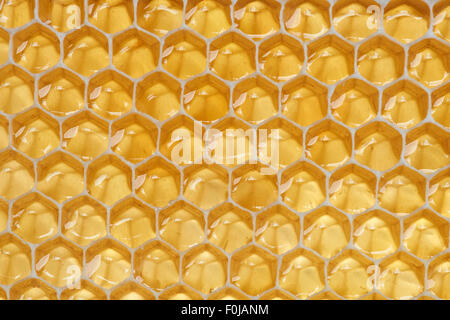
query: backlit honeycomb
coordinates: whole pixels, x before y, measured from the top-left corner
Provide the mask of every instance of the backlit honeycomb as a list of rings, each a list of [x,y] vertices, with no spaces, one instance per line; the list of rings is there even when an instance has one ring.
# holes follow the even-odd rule
[[[0,2],[0,299],[146,299],[364,299],[450,299],[450,0],[10,0]],[[210,128],[221,134],[207,164],[201,156],[207,145],[202,130]],[[257,128],[257,139],[274,128],[279,130],[262,140],[233,136],[228,130],[244,131]],[[193,141],[181,158],[173,157],[187,135]],[[244,149],[234,148],[224,159],[223,150],[240,139],[246,143]],[[274,162],[272,141],[279,144],[279,160]],[[269,146],[266,153],[257,147]]]

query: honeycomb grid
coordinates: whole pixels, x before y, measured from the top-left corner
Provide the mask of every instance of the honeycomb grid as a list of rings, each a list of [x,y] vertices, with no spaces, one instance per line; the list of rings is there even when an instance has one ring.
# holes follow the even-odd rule
[[[0,299],[450,299],[449,201],[450,161],[449,40],[450,1],[374,0],[285,0],[203,0],[87,0],[53,1],[53,5],[67,16],[54,16],[48,1],[16,0],[0,5],[0,231]],[[259,156],[258,164],[196,164],[193,157],[181,163],[171,158],[170,134],[185,128],[196,141],[193,123],[202,120],[202,128],[273,128],[281,129],[279,164]],[[377,7],[382,23],[371,30],[367,25]],[[269,164],[277,173],[262,174]],[[80,19],[70,14],[81,7]],[[304,14],[306,22],[295,23]],[[205,146],[200,142],[192,151]]]

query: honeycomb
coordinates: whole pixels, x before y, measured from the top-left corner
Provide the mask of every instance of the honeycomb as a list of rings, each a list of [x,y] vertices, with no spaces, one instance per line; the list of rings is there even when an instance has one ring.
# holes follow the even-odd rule
[[[0,299],[124,300],[185,299],[304,299],[323,300],[354,299],[450,299],[450,0],[10,0],[0,2]],[[211,151],[207,133],[214,132],[216,145]],[[251,130],[256,136],[232,134]]]

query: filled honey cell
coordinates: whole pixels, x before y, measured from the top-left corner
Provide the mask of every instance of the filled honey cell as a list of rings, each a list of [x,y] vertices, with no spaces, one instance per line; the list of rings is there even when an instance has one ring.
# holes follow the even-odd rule
[[[280,27],[279,17],[280,5],[277,1],[269,0],[238,0],[234,7],[234,20],[240,30],[257,41],[269,35],[278,31]]]
[[[0,9],[0,25],[6,28],[17,28],[22,26],[26,24],[34,18],[34,14],[35,0],[13,0],[1,4]]]
[[[84,17],[84,1],[80,0],[57,0],[53,1],[39,0],[39,17],[43,23],[49,25],[59,32],[66,32],[74,29],[80,27],[81,23],[83,23]]]
[[[17,114],[30,107],[34,104],[34,80],[27,73],[15,66],[11,65],[8,65],[0,70],[0,111],[9,114]]]
[[[21,241],[11,234],[4,234],[0,236],[0,284],[5,285],[10,285],[28,276],[31,272],[32,265],[31,256],[31,251],[28,245],[22,243]]]
[[[433,177],[429,184],[429,188],[428,199],[430,206],[436,211],[445,217],[450,217],[450,182],[449,169],[442,171],[438,174]]]
[[[450,254],[447,253],[437,257],[432,261],[428,268],[428,283],[429,289],[433,294],[442,299],[450,300],[450,297],[447,289],[449,276],[450,272]]]
[[[107,300],[107,296],[101,288],[84,279],[82,279],[76,284],[63,290],[60,295],[60,300]]]
[[[165,35],[169,32],[180,27],[183,22],[183,0],[139,0],[137,7],[138,24],[143,28],[161,37]]]
[[[450,94],[449,92],[450,84],[447,84],[434,91],[431,96],[432,100],[431,112],[433,119],[443,126],[449,129],[450,127]]]
[[[33,163],[23,156],[16,152],[11,150],[7,150],[0,154],[0,196],[10,200],[26,193],[32,189],[35,184],[35,176]]]
[[[8,203],[4,202],[5,201],[0,201],[0,232],[2,232],[6,229],[8,222]]]
[[[44,282],[36,278],[30,278],[25,280],[14,285],[10,290],[10,300],[58,300],[56,291]]]
[[[9,143],[9,121],[5,118],[0,116],[0,150],[5,148],[8,147]]]
[[[230,7],[231,1],[227,0],[220,0],[216,1],[208,0],[188,0],[186,7],[186,17],[185,15],[186,25],[208,38],[214,37],[228,30],[231,26],[231,13]]]
[[[126,28],[133,23],[134,11],[132,3],[125,0],[89,0],[87,8],[89,22],[105,32],[112,33],[118,32]]]
[[[128,282],[121,285],[116,288],[111,292],[110,299],[113,300],[155,300],[155,297],[152,292],[151,292],[140,285],[134,282]]]
[[[433,6],[434,21],[433,26],[433,30],[436,35],[441,38],[447,41],[450,41],[450,27],[449,23],[450,15],[450,4],[447,0],[443,0]]]
[[[3,64],[7,62],[9,54],[9,42],[10,36],[9,38],[9,33],[2,29],[0,29],[0,64]]]

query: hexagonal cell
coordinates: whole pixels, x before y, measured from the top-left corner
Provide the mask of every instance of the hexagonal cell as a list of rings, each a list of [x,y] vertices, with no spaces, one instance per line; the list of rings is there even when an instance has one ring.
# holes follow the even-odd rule
[[[354,71],[354,48],[349,44],[334,35],[328,35],[308,45],[307,51],[308,55],[307,72],[319,80],[328,84],[333,84],[351,75]]]
[[[205,294],[209,294],[221,287],[223,287],[227,280],[227,267],[228,259],[220,250],[208,244],[198,246],[186,253],[183,257],[182,269],[183,281],[190,286],[199,291]]]
[[[2,29],[0,31],[0,64],[3,64],[7,62],[9,57],[9,43],[10,37],[8,32]]]
[[[17,28],[26,24],[34,19],[34,14],[35,0],[14,0],[3,3],[0,7],[0,25],[6,28]]]
[[[330,27],[329,4],[327,1],[321,0],[289,0],[285,5],[283,11],[283,18],[287,32],[288,32],[298,37],[304,41],[312,40],[322,35],[328,31]]]
[[[434,22],[433,23],[433,30],[436,35],[449,42],[450,42],[450,30],[448,27],[450,16],[450,5],[448,0],[442,0],[433,7]]]
[[[432,261],[428,267],[428,280],[427,278],[428,289],[439,298],[448,300],[450,297],[450,293],[448,290],[448,279],[450,272],[450,253],[447,253],[436,258]]]
[[[157,207],[165,207],[179,196],[180,190],[180,173],[173,165],[166,162],[163,158],[155,157],[150,160],[136,169],[135,174],[135,183],[136,195],[147,203]]]
[[[390,298],[400,300],[410,299],[422,293],[424,289],[425,267],[421,262],[404,252],[400,252],[384,260],[379,266],[380,270],[379,270],[376,284],[379,291],[384,295]]]
[[[181,86],[176,80],[161,72],[157,72],[150,75],[137,85],[136,90],[136,108],[140,111],[147,114],[160,121],[164,121],[179,112],[181,104]]]
[[[262,39],[276,32],[280,29],[280,23],[279,19],[281,6],[277,1],[269,0],[238,0],[234,6],[234,22],[239,29],[246,34],[256,40]]]
[[[193,203],[202,209],[207,210],[228,199],[228,175],[227,171],[217,165],[211,165],[207,166],[201,165],[195,165],[185,169],[183,173],[184,180],[183,195],[187,200]]]
[[[182,30],[172,34],[165,39],[161,60],[161,66],[176,77],[182,79],[187,79],[204,72],[206,68],[207,59],[206,54],[207,49],[206,44],[203,40],[187,30]]]
[[[108,123],[98,118],[89,112],[85,111],[78,114],[66,120],[62,126],[63,137],[62,148],[77,156],[84,161],[88,161],[93,159],[103,153],[108,149],[109,141],[109,127]]]
[[[253,222],[251,214],[239,208],[234,206],[230,203],[226,203],[212,210],[208,215],[208,226],[207,233],[209,242],[217,246],[230,253],[251,242],[253,237]]]
[[[295,300],[295,298],[279,289],[274,289],[268,292],[267,292],[259,297],[259,300]]]
[[[277,35],[261,43],[259,48],[258,57],[258,68],[263,74],[275,81],[280,82],[290,80],[301,72],[304,61],[304,57],[302,45],[298,41],[291,37],[286,35]]]
[[[57,300],[57,292],[52,288],[48,285],[39,279],[35,278],[30,278],[25,280],[18,283],[11,287],[10,292],[10,300]]]
[[[188,287],[183,285],[177,285],[175,286],[170,288],[165,291],[160,295],[158,299],[161,300],[203,300],[202,296],[194,291]]]
[[[67,32],[76,28],[79,28],[84,21],[84,1],[80,0],[59,0],[53,1],[39,0],[39,17],[42,22],[52,27],[59,32]]]
[[[161,129],[161,132],[159,148],[161,153],[166,157],[175,163],[182,166],[201,162],[203,155],[203,138],[202,134],[203,128],[200,122],[191,120],[189,117],[183,115],[175,118],[165,123]]]
[[[232,23],[230,10],[231,4],[231,0],[220,0],[216,1],[206,0],[188,0],[186,7],[186,25],[198,32],[207,38],[212,38],[230,29]]]
[[[0,110],[8,114],[14,114],[19,113],[30,107],[34,104],[34,79],[18,67],[12,65],[8,65],[0,70]]]
[[[405,44],[409,43],[423,36],[427,31],[429,26],[430,12],[427,4],[421,0],[395,0],[389,2],[387,6],[384,9],[383,23],[385,32],[399,41]]]
[[[255,61],[255,55],[256,51],[255,46],[252,42],[239,34],[234,32],[230,32],[211,42],[210,47],[208,61],[210,70],[223,79],[231,81],[235,81],[245,77],[255,72],[256,68]]]
[[[370,271],[375,268],[375,265],[368,259],[363,256],[356,250],[346,250],[338,257],[330,261],[327,268],[328,272],[327,278],[329,287],[345,299],[356,299],[366,294],[373,289],[373,284],[370,280]]]
[[[2,116],[0,116],[0,150],[5,148],[9,146],[9,123],[8,119],[7,119]]]
[[[5,285],[9,285],[26,277],[30,274],[32,269],[31,254],[30,248],[24,244],[11,234],[4,234],[0,236],[0,284]]]
[[[307,76],[303,76],[298,79],[294,80],[283,87],[281,95],[281,100],[282,114],[291,120],[302,126],[308,126],[313,123],[322,119],[328,112],[327,88]]]
[[[15,62],[33,73],[40,73],[54,66],[59,61],[60,57],[59,40],[53,32],[39,24],[33,24],[33,25],[15,34],[13,41],[13,57]]]
[[[334,256],[339,252],[346,247],[350,239],[351,226],[347,217],[332,207],[324,206],[307,215],[304,219],[303,230],[303,244],[319,253],[322,257],[329,258]]]
[[[110,297],[111,300],[155,300],[155,296],[151,292],[147,290],[143,287],[136,283],[131,281],[126,283],[119,286],[112,291]]]
[[[30,191],[33,187],[35,183],[34,168],[33,163],[23,156],[16,152],[11,150],[7,150],[0,154],[0,195],[10,200]]]
[[[448,47],[435,39],[426,39],[410,47],[408,51],[408,72],[410,76],[429,88],[436,87],[447,82],[450,78],[450,66],[449,61],[450,55]]]
[[[158,130],[154,124],[146,118],[136,114],[130,114],[114,123],[111,128],[111,147],[112,151],[133,163],[141,162],[151,156],[156,150],[158,135]]]
[[[404,71],[405,58],[405,54],[402,47],[383,36],[376,36],[363,43],[358,49],[357,58],[358,56],[357,65],[358,72],[369,81],[378,86],[383,86],[401,77]]]
[[[374,170],[383,171],[390,169],[399,162],[403,148],[402,145],[403,144],[402,137],[396,130],[383,122],[372,122],[372,123],[358,130],[355,135],[355,145],[354,156],[356,161]]]
[[[38,108],[35,108],[17,116],[12,123],[13,143],[16,148],[29,156],[33,158],[39,158],[44,156],[59,146],[60,142],[59,131],[59,123]]]
[[[273,116],[278,113],[278,88],[260,76],[255,76],[257,77],[248,78],[237,84],[233,91],[232,106],[236,115],[246,121],[256,124],[261,122]]]
[[[58,208],[50,201],[37,193],[31,193],[14,202],[11,211],[11,230],[18,235],[24,240],[35,244],[40,243],[52,237],[58,233],[59,218],[58,215]]]
[[[86,246],[93,242],[107,235],[106,227],[107,213],[106,209],[99,203],[93,199],[87,196],[83,196],[66,203],[62,209],[62,232],[67,238],[81,246]]]
[[[110,231],[111,235],[121,242],[132,248],[136,248],[148,240],[156,236],[156,230],[155,221],[156,219],[154,210],[133,198],[129,198],[116,205],[115,207],[111,209],[110,216]]]
[[[247,164],[233,171],[232,176],[231,197],[236,203],[245,208],[252,211],[258,211],[269,205],[278,199],[277,177],[271,169],[260,164]]]
[[[188,114],[197,120],[205,123],[209,123],[225,116],[229,110],[229,105],[230,95],[228,86],[218,79],[208,74],[202,77],[196,78],[185,85],[183,99],[184,108]]]
[[[134,78],[138,78],[151,71],[157,67],[159,60],[159,41],[151,36],[143,32],[136,29],[132,29],[115,37],[113,41],[113,63],[116,68]]]
[[[112,205],[121,199],[129,195],[132,191],[132,174],[131,169],[118,158],[112,155],[106,155],[92,162],[87,170],[87,191],[96,199],[108,205]]]
[[[404,225],[403,244],[406,249],[413,254],[422,259],[430,259],[447,248],[449,244],[449,225],[447,221],[428,210],[424,210],[404,220]]]
[[[60,203],[70,199],[84,191],[85,186],[84,179],[84,169],[82,164],[67,154],[62,152],[57,152],[39,162],[37,169],[38,174],[37,179],[37,189],[51,198]]]
[[[426,117],[428,110],[428,94],[423,89],[411,82],[406,80],[401,80],[385,90],[384,90],[382,98],[382,106],[383,104],[382,112],[382,116],[402,129],[408,129],[420,122]]]
[[[139,0],[137,6],[137,23],[143,28],[161,37],[167,34],[169,31],[177,29],[183,24],[183,0]]]
[[[68,70],[63,68],[59,68],[48,73],[39,79],[38,90],[38,95],[39,101],[42,107],[53,114],[62,117],[70,115],[84,108],[84,96],[85,86],[83,81],[77,76]]]
[[[226,287],[226,288],[219,290],[212,294],[208,297],[208,300],[249,300],[249,297],[237,290],[230,287]]]
[[[442,171],[438,174],[431,180],[429,184],[428,199],[430,206],[439,213],[445,217],[450,218],[450,192],[449,194],[450,186],[450,169]]]
[[[406,136],[404,157],[407,163],[408,163],[415,168],[427,174],[432,173],[450,164],[450,142],[450,134],[430,122],[420,127],[412,130]]]
[[[188,249],[203,241],[205,237],[204,230],[205,222],[203,213],[194,207],[183,201],[180,201],[165,209],[159,212],[159,233],[162,239],[174,246],[178,250],[183,251]]]
[[[331,291],[324,291],[310,298],[309,300],[327,300],[325,301],[332,300],[343,300]]]
[[[0,201],[0,232],[2,232],[6,229],[8,222],[8,203],[1,200]]]
[[[356,248],[363,253],[375,259],[382,258],[396,251],[400,245],[400,224],[399,220],[388,214],[380,210],[374,210],[359,216],[354,220],[353,225],[354,230],[353,235],[353,241]]]
[[[352,141],[350,132],[345,128],[330,120],[326,120],[309,129],[306,135],[306,147],[305,151],[307,157],[320,166],[329,171],[333,170],[350,160],[352,149]]]
[[[381,17],[377,17],[376,14],[381,14],[381,8],[376,1],[370,0],[360,0],[356,1],[352,0],[341,0],[334,3],[332,11],[334,29],[344,37],[351,41],[358,42],[368,37],[377,31],[381,24]]]
[[[83,258],[83,253],[82,249],[74,245],[61,237],[45,243],[37,248],[35,254],[36,271],[38,276],[45,280],[52,285],[59,287],[74,286],[79,282],[82,274]]]
[[[270,289],[276,285],[277,271],[277,261],[275,257],[264,250],[252,245],[237,252],[231,257],[230,266],[230,278],[232,283],[246,293],[252,296],[256,296]]]
[[[115,241],[110,239],[106,239],[98,242],[86,250],[86,258],[85,271],[87,276],[96,284],[106,289],[110,289],[130,277],[132,271],[131,266],[131,254],[127,249]]]
[[[132,108],[133,103],[132,99],[133,91],[133,83],[128,79],[113,71],[108,70],[95,76],[89,83],[88,90],[88,102],[89,108],[99,115],[107,119],[115,119],[130,111]]]
[[[74,286],[76,288],[67,288],[62,291],[60,297],[61,300],[107,300],[107,297],[104,291],[90,282],[86,280],[82,279],[78,284]]]
[[[357,214],[365,211],[375,205],[376,197],[376,189],[377,179],[374,174],[354,164],[350,164],[350,165],[340,168],[332,174],[329,180],[329,187],[328,191],[331,204],[339,209],[351,214]]]
[[[134,271],[136,279],[140,282],[148,286],[157,291],[161,291],[179,281],[179,271],[180,259],[178,253],[163,242],[159,241],[152,241],[136,251],[134,257]]]
[[[375,117],[378,112],[378,93],[377,89],[369,85],[365,82],[361,80],[353,78],[339,84],[335,89],[331,97],[330,106],[334,117],[348,126],[353,127],[357,127],[366,123]]]
[[[133,5],[131,2],[124,0],[117,0],[113,1],[107,0],[89,0],[87,8],[88,10],[88,18],[89,22],[105,32],[109,33],[113,33],[121,31],[129,27],[133,23],[134,17],[134,12]]]
[[[298,245],[300,237],[300,220],[298,215],[281,205],[276,205],[257,215],[256,220],[255,238],[256,242],[270,250],[274,253],[279,255],[291,250]]]
[[[67,35],[64,40],[64,62],[66,66],[78,73],[86,77],[88,77],[109,65],[108,41],[105,36],[93,28],[85,26]]]
[[[450,84],[447,84],[434,91],[431,95],[432,103],[431,113],[434,120],[442,125],[448,129],[450,129]]]
[[[326,198],[325,176],[320,169],[306,162],[300,162],[282,173],[280,187],[280,191],[283,202],[296,211],[301,212],[306,212],[319,206]]]

